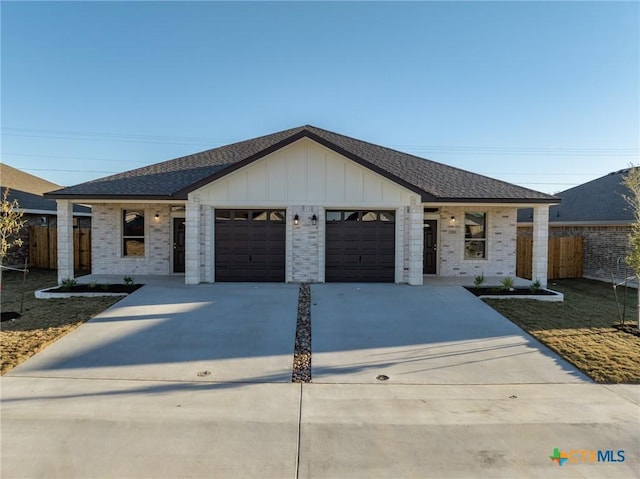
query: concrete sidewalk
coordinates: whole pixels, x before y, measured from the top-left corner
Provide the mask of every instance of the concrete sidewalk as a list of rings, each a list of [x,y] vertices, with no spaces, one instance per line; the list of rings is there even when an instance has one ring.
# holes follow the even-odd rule
[[[303,386],[299,478],[480,478],[636,478],[640,472],[639,451],[638,387],[634,386],[636,401],[625,399],[612,390],[593,384],[469,386],[346,385],[312,385]],[[566,463],[561,467],[549,459],[555,447],[566,453],[574,450],[624,450],[625,462],[599,463]],[[573,453],[571,460],[580,458]]]
[[[297,459],[300,397],[300,384],[187,383],[139,381],[2,377],[2,453],[1,474],[3,478],[81,479],[96,478],[255,478],[295,478]]]
[[[427,386],[380,384],[244,384],[236,383],[135,381],[6,377],[2,377],[2,477],[60,479],[113,478],[337,478],[517,478],[635,478],[639,470],[638,387],[585,384],[451,386]],[[624,450],[624,463],[566,463],[561,467],[549,459],[555,447],[566,453],[572,450]]]

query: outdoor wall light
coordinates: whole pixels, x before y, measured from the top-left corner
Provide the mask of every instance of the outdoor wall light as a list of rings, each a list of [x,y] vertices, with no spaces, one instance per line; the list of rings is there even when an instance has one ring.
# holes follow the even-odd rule
[[[450,219],[450,223],[453,225],[455,224],[456,220],[455,216],[452,215]]]
[[[154,217],[155,221],[155,222],[159,222],[160,220],[160,216],[157,212]]]
[[[294,226],[298,226],[299,224],[299,216],[300,215],[296,214],[295,213],[293,222]]]
[[[312,225],[315,226],[317,225],[317,221],[318,219],[316,215],[314,214],[311,218]]]

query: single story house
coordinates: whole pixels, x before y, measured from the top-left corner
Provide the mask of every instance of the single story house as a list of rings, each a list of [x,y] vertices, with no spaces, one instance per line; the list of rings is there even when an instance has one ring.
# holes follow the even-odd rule
[[[549,237],[581,236],[583,240],[583,277],[611,282],[612,273],[617,280],[623,280],[625,275],[625,258],[629,252],[629,236],[634,218],[633,210],[626,200],[631,193],[624,183],[628,168],[609,173],[609,174],[557,194],[562,201],[560,204],[551,206],[549,212]],[[531,236],[533,229],[533,209],[521,209],[518,214],[518,236]],[[634,274],[629,267],[629,275]]]
[[[10,250],[7,263],[16,265],[23,264],[29,253],[29,227],[34,226],[44,226],[56,228],[57,222],[57,206],[54,200],[44,198],[43,194],[49,190],[62,188],[59,185],[22,171],[1,162],[0,167],[0,194],[4,198],[5,189],[9,190],[8,199],[12,201],[17,200],[19,206],[18,210],[23,213],[23,218],[26,222],[24,227],[19,234],[24,244],[20,247],[15,247]],[[75,227],[84,227],[89,228],[91,224],[91,208],[77,204],[73,209],[73,223]]]
[[[546,284],[548,207],[559,200],[555,197],[312,126],[306,125],[159,163],[48,193],[58,204],[59,280],[73,276],[73,254],[70,244],[72,205],[79,202],[93,205],[93,233],[92,270],[93,274],[146,275],[184,274],[186,284],[225,281],[280,281],[284,282],[369,281],[423,284],[423,276],[515,276],[517,208],[532,207],[534,212],[534,277]]]

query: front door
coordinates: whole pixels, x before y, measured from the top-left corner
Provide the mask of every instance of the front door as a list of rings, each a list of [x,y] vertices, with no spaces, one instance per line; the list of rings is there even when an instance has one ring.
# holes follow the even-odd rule
[[[424,220],[424,247],[423,270],[423,274],[436,274],[437,270],[436,266],[437,262],[437,220]]]
[[[185,273],[185,218],[174,218],[173,223],[173,273]]]

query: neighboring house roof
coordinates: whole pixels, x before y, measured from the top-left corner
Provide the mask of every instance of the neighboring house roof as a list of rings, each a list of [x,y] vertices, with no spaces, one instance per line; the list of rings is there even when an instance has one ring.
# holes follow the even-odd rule
[[[16,200],[18,201],[19,209],[25,213],[32,214],[38,214],[57,215],[57,206],[55,201],[45,198],[41,195],[26,192],[9,188],[9,192],[8,199],[11,201]],[[85,216],[91,215],[91,208],[80,205],[74,205],[73,210],[75,214]],[[0,195],[4,195],[5,187],[0,187]]]
[[[591,223],[598,224],[631,223],[634,219],[634,214],[632,209],[625,199],[625,196],[631,196],[630,190],[624,185],[624,178],[629,169],[623,169],[559,193],[555,196],[561,197],[562,203],[550,207],[549,216],[549,223],[580,223],[587,224]],[[532,208],[518,210],[518,222],[524,223],[532,221]]]
[[[57,215],[57,206],[54,200],[44,198],[43,193],[56,189],[62,188],[59,185],[27,173],[0,162],[0,181],[1,185],[0,193],[3,197],[5,188],[9,188],[9,199],[18,201],[19,208],[26,213]],[[79,214],[90,214],[92,209],[79,205],[74,205],[74,213]]]
[[[0,186],[7,187],[13,190],[17,190],[38,195],[42,195],[46,192],[61,188],[61,186],[33,175],[12,167],[4,163],[0,163]]]
[[[311,126],[306,125],[144,167],[103,178],[49,193],[45,196],[52,198],[119,199],[187,199],[188,193],[236,170],[302,138],[309,138],[358,163],[420,194],[424,201],[467,201],[541,203],[554,202],[558,199],[549,195],[398,151]]]

